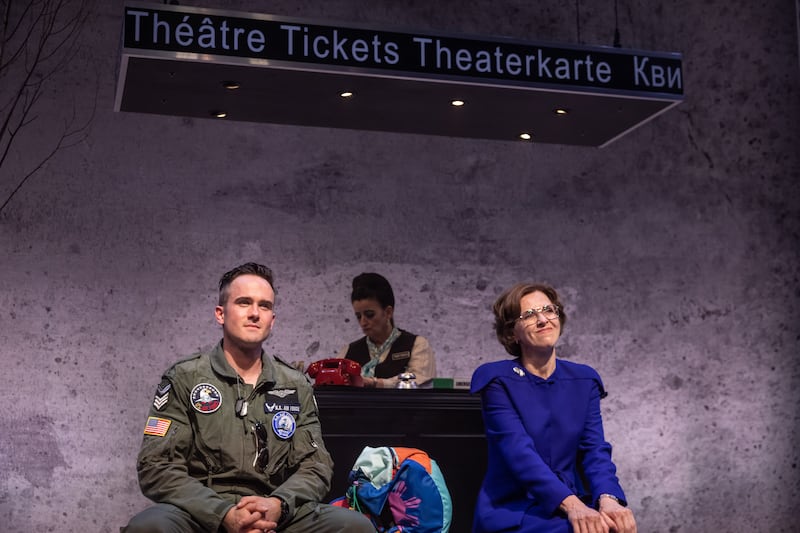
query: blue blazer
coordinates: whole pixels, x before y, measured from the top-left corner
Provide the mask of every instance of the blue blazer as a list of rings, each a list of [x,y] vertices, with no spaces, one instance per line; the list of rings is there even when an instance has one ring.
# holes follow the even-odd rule
[[[544,533],[569,532],[571,528],[565,515],[557,508],[566,497],[574,494],[591,506],[595,504],[600,494],[609,493],[625,502],[625,497],[616,475],[616,468],[611,459],[611,445],[605,441],[600,410],[600,399],[606,395],[599,374],[589,366],[557,359],[555,372],[546,380],[527,372],[518,358],[483,364],[474,372],[471,383],[471,393],[481,393],[488,448],[488,467],[476,504],[473,528],[474,533],[509,531]]]

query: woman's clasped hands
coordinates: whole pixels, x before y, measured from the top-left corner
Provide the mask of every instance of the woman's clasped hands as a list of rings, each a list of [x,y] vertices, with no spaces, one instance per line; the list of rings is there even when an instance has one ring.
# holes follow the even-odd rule
[[[572,527],[573,533],[636,533],[637,529],[632,511],[611,498],[601,497],[598,511],[585,505],[580,499],[573,495],[566,498],[559,507],[565,512]]]

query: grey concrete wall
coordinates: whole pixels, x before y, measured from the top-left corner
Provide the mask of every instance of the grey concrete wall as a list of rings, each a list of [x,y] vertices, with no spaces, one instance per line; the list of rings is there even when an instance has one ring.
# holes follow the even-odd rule
[[[147,408],[161,372],[175,359],[218,339],[212,315],[216,281],[222,272],[243,261],[258,260],[275,268],[279,293],[276,328],[267,348],[292,360],[312,361],[329,355],[359,334],[348,303],[350,278],[367,269],[384,273],[396,286],[398,325],[427,336],[435,348],[442,376],[468,376],[480,362],[505,357],[491,332],[489,305],[502,289],[519,280],[543,280],[561,288],[570,316],[559,354],[597,367],[611,394],[602,406],[618,469],[643,532],[796,532],[800,482],[798,474],[798,208],[800,84],[795,3],[791,1],[618,1],[624,47],[683,52],[686,102],[602,150],[113,113],[122,2],[98,2],[81,49],[40,104],[42,111],[0,173],[0,198],[4,200],[74,108],[84,118],[97,103],[88,137],[77,145],[58,152],[0,214],[0,340],[3,374],[0,444],[0,531],[112,532],[148,503],[138,491],[134,464]],[[574,2],[495,0],[465,2],[225,1],[189,4],[398,27],[560,42],[577,41]],[[614,2],[582,2],[581,42],[611,44]]]

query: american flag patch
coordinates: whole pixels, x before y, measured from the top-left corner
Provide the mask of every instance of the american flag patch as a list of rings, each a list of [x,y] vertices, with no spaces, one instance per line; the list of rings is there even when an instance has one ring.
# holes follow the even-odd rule
[[[172,420],[156,417],[148,417],[144,430],[144,435],[151,435],[161,437],[165,436],[171,424]]]

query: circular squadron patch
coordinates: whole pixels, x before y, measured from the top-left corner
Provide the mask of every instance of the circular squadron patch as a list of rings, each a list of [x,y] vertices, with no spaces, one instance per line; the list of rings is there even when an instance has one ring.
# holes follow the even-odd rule
[[[222,401],[221,393],[214,385],[207,383],[200,383],[193,388],[191,392],[191,400],[193,406],[198,412],[208,414],[217,411],[221,405]]]
[[[296,427],[296,422],[293,416],[286,411],[279,411],[272,417],[272,427],[275,434],[282,439],[288,439],[294,434]]]

